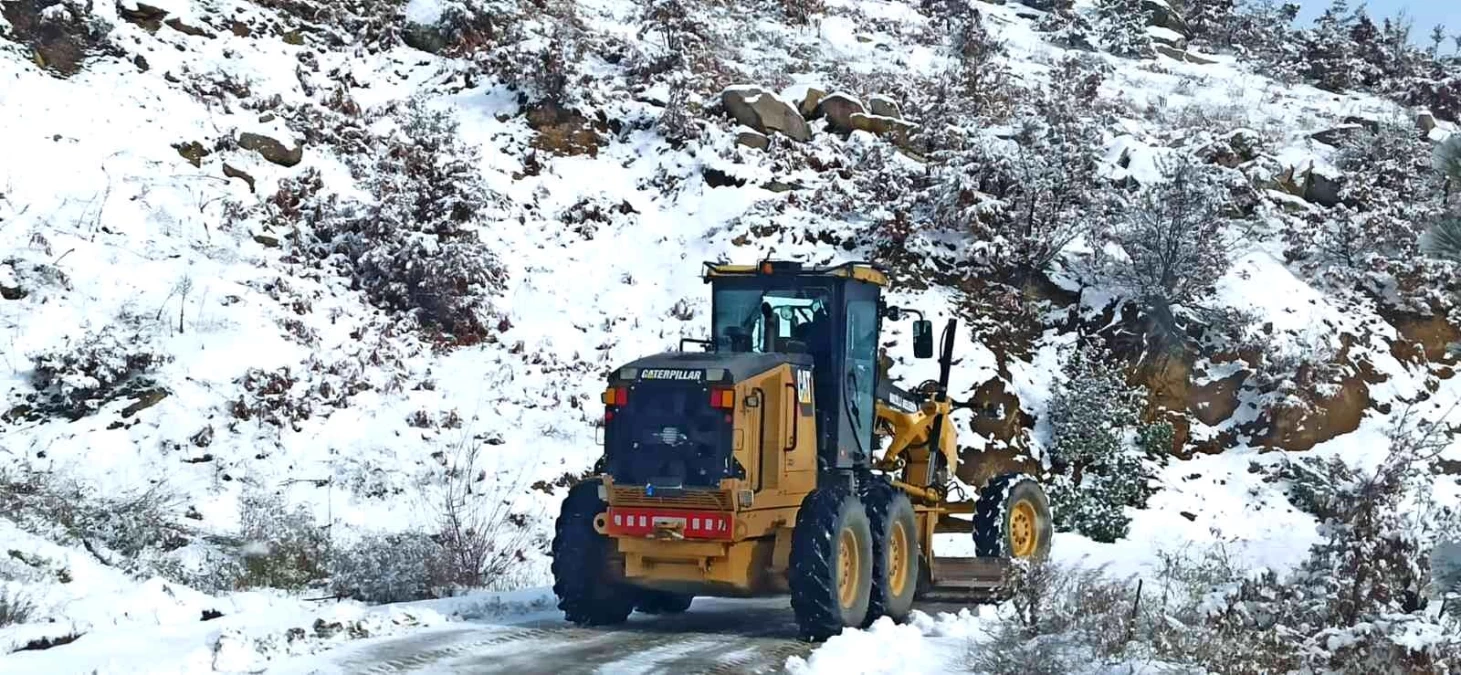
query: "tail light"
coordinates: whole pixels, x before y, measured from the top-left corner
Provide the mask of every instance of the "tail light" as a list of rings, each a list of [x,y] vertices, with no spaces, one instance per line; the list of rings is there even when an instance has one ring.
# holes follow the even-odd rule
[[[710,390],[710,404],[714,408],[730,410],[734,408],[735,402],[735,390],[726,388],[715,388]]]
[[[627,405],[628,391],[626,387],[617,387],[608,389],[602,393],[601,399],[604,405],[609,406],[622,406]]]

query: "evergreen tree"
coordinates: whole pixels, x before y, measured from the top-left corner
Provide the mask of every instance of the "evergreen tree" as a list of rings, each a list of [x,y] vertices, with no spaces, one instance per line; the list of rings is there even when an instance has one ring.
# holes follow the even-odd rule
[[[1096,26],[1101,46],[1111,53],[1118,56],[1138,58],[1148,58],[1154,54],[1147,30],[1150,24],[1151,12],[1142,0],[1096,0]]]
[[[1235,52],[1246,59],[1261,63],[1272,77],[1283,82],[1294,82],[1300,77],[1298,69],[1304,58],[1296,33],[1292,26],[1301,8],[1291,1],[1276,5],[1273,0],[1259,0],[1254,4],[1247,6],[1235,16],[1231,31],[1231,45]]]
[[[1104,349],[1094,341],[1077,347],[1062,365],[1064,378],[1053,390],[1048,413],[1051,426],[1051,462],[1050,501],[1057,530],[1075,531],[1100,542],[1112,542],[1127,535],[1130,519],[1125,513],[1125,507],[1144,508],[1152,492],[1139,450],[1129,443],[1130,432],[1137,426],[1141,396],[1126,385],[1121,370],[1112,363]]]
[[[1383,46],[1379,29],[1362,7],[1357,12],[1355,22],[1350,31],[1350,39],[1354,45],[1359,71],[1355,76],[1359,83],[1367,87],[1378,87],[1391,68],[1389,51]]]
[[[1445,26],[1441,24],[1434,26],[1430,38],[1432,43],[1430,54],[1432,58],[1439,58],[1440,48],[1447,36]]]
[[[1185,17],[1192,32],[1194,41],[1209,45],[1227,47],[1231,42],[1234,22],[1237,9],[1237,0],[1187,0]]]
[[[1348,0],[1333,0],[1331,6],[1316,20],[1314,29],[1305,36],[1305,76],[1315,82],[1316,86],[1330,91],[1341,92],[1350,88],[1355,82],[1354,58],[1356,49],[1350,36],[1353,20],[1349,13]]]

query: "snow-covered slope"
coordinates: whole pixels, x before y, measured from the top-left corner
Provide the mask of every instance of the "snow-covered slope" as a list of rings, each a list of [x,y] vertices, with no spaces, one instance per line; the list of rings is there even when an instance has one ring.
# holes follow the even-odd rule
[[[34,605],[31,622],[0,628],[0,646],[75,633],[102,650],[164,634],[180,670],[215,659],[224,630],[193,625],[204,608],[280,631],[310,624],[320,609],[298,599],[327,591],[236,591],[215,569],[247,536],[251,494],[299,507],[340,548],[370,534],[434,530],[450,500],[467,494],[513,550],[494,586],[536,586],[547,582],[545,545],[564,485],[596,460],[601,377],[616,364],[703,334],[709,303],[697,273],[702,260],[753,261],[769,255],[824,261],[863,258],[882,202],[855,175],[874,156],[922,170],[924,156],[888,152],[889,141],[862,130],[843,137],[815,122],[808,144],[773,135],[767,151],[737,143],[744,129],[714,107],[724,85],[758,84],[796,106],[809,89],[899,97],[915,120],[928,83],[948,65],[942,27],[911,2],[831,0],[815,26],[794,26],[763,3],[711,5],[698,13],[722,71],[701,70],[685,105],[700,132],[685,141],[666,139],[665,105],[680,93],[662,78],[633,70],[662,50],[654,32],[642,38],[637,3],[599,0],[554,5],[558,14],[522,13],[509,38],[495,52],[432,54],[404,45],[375,24],[302,20],[285,2],[170,0],[152,6],[129,1],[54,5],[104,35],[108,45],[67,78],[41,67],[15,18],[0,27],[0,334],[0,476],[17,495],[41,482],[64,494],[116,500],[77,508],[86,513],[147,501],[178,539],[129,557],[99,532],[116,524],[58,521],[55,507],[0,515],[0,589]],[[456,119],[454,131],[492,207],[462,221],[501,268],[501,282],[484,289],[486,333],[462,347],[384,303],[330,258],[313,255],[310,230],[284,226],[302,178],[318,175],[321,195],[371,204],[379,173],[394,147],[423,146],[402,106],[408,100]],[[1096,54],[1112,68],[1098,95],[1118,112],[1103,133],[1103,174],[1114,180],[1154,181],[1160,157],[1198,147],[1193,130],[1208,124],[1213,138],[1242,127],[1265,138],[1274,170],[1332,169],[1334,149],[1309,137],[1346,119],[1412,114],[1377,98],[1277,83],[1226,56],[1204,65],[1167,58],[1134,61]],[[1137,574],[1155,564],[1157,552],[1195,542],[1231,541],[1254,564],[1293,565],[1316,537],[1315,519],[1295,509],[1260,467],[1279,463],[1251,427],[1268,399],[1244,391],[1234,412],[1210,425],[1193,419],[1189,439],[1223,452],[1167,462],[1158,475],[1160,489],[1117,545],[1061,533],[1055,555]],[[1276,218],[1242,242],[1218,288],[1221,305],[1253,311],[1280,353],[1346,334],[1358,339],[1349,356],[1375,372],[1358,429],[1316,444],[1314,454],[1372,461],[1390,414],[1414,399],[1434,419],[1461,401],[1459,380],[1441,378],[1440,357],[1404,361],[1394,354],[1405,338],[1375,302],[1319,287],[1288,261]],[[1041,419],[1068,335],[1049,327],[1032,336],[1029,354],[1008,353],[962,333],[955,396],[1002,377],[1026,414]],[[528,71],[566,25],[593,46],[569,66],[577,113],[543,124],[505,73]],[[974,3],[1007,47],[1012,76],[1025,87],[1048,83],[1064,50],[1042,41],[1029,8]],[[970,289],[936,284],[897,290],[896,301],[936,316],[968,316]],[[462,6],[341,2],[341,14],[428,24]],[[1316,208],[1291,195],[1271,194],[1260,213]],[[914,383],[931,377],[930,365],[905,362],[891,372]],[[1098,318],[1111,292],[1086,293],[1080,313]],[[1208,382],[1231,375],[1233,360],[1202,364]],[[971,547],[968,538],[944,535],[950,555]],[[998,440],[970,435],[971,459]],[[936,237],[913,241],[914,253],[938,252]],[[855,194],[842,217],[825,200]],[[14,13],[50,3],[1,0]],[[1049,431],[1037,421],[1029,435],[1037,449]],[[1452,500],[1456,485],[1440,480],[1436,490]],[[143,667],[129,659],[98,667]]]

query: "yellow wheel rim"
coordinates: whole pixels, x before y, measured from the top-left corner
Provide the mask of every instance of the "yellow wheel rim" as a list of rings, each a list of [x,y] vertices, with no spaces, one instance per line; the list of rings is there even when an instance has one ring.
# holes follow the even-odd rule
[[[1010,516],[1009,533],[1013,557],[1022,558],[1028,558],[1034,555],[1038,547],[1038,532],[1036,526],[1036,513],[1033,505],[1026,501],[1021,501],[1013,506]]]
[[[837,582],[839,601],[843,608],[850,608],[856,603],[861,563],[855,533],[850,528],[841,530],[839,536],[839,566]]]
[[[887,579],[889,590],[893,596],[902,596],[907,583],[911,566],[909,562],[911,548],[907,531],[902,522],[894,522],[888,541]]]

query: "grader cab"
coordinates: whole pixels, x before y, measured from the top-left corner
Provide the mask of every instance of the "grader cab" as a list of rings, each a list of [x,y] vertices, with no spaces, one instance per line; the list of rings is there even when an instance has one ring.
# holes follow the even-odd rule
[[[905,620],[917,595],[970,596],[997,586],[1006,560],[1047,556],[1052,536],[1048,503],[1040,484],[1026,475],[1004,474],[987,482],[973,501],[950,500],[959,455],[952,411],[968,405],[947,396],[956,324],[951,318],[943,330],[938,377],[907,392],[884,380],[877,362],[883,323],[912,317],[915,357],[933,357],[933,325],[921,315],[884,304],[887,273],[868,262],[816,268],[793,262],[765,261],[756,265],[706,265],[704,279],[712,288],[711,339],[625,364],[611,373],[603,395],[604,453],[593,478],[573,486],[562,505],[552,546],[555,594],[567,620],[584,626],[622,623],[632,612],[667,613],[684,611],[696,595],[734,597],[788,594],[801,632],[809,639],[824,639],[848,627],[865,626],[882,616]],[[936,557],[935,533],[971,535],[976,557]]]

